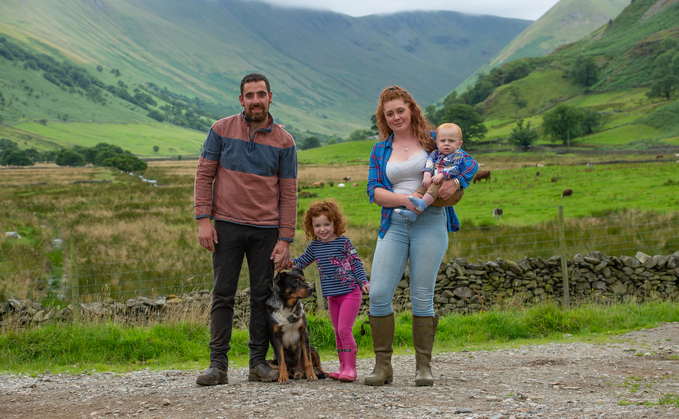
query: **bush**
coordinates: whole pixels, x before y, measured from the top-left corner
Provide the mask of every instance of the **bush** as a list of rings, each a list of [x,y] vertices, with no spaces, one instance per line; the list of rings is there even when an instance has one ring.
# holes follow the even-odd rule
[[[538,136],[536,131],[531,129],[530,123],[529,121],[525,127],[523,125],[523,119],[517,123],[517,126],[513,129],[509,139],[510,143],[516,146],[521,147],[526,150],[537,140]]]
[[[118,154],[101,161],[100,165],[110,167],[114,167],[121,171],[130,172],[144,172],[147,168],[147,163],[143,161],[137,157],[130,154]]]

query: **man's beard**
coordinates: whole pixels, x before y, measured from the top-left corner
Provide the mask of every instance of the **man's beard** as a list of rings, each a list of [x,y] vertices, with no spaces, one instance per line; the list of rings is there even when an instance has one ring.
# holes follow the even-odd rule
[[[248,110],[245,110],[245,116],[247,121],[257,123],[265,121],[268,117],[268,113],[264,107],[261,107],[256,109],[261,109],[265,111],[258,115],[260,116],[255,116],[251,114]]]

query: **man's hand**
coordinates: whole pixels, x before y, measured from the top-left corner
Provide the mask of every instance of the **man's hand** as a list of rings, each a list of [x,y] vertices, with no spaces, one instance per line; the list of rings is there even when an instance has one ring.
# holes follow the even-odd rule
[[[443,173],[439,173],[432,178],[432,182],[435,184],[440,184],[445,178],[444,174]]]
[[[218,243],[217,233],[209,218],[205,217],[199,219],[199,241],[201,246],[214,253],[215,249],[214,243]]]
[[[292,262],[290,256],[290,242],[282,240],[279,240],[271,253],[270,260],[274,261],[275,265],[275,270],[278,272],[290,266]]]
[[[457,182],[453,179],[445,180],[442,184],[439,191],[438,196],[441,200],[446,200],[450,198],[458,189]]]

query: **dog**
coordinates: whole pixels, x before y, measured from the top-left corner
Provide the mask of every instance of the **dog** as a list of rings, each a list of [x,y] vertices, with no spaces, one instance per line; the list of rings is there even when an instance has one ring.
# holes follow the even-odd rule
[[[279,370],[279,384],[289,383],[290,376],[294,379],[300,379],[305,378],[310,381],[327,378],[327,374],[321,366],[319,353],[310,343],[306,317],[301,300],[312,295],[312,288],[305,280],[303,272],[300,268],[295,268],[290,271],[279,272],[272,281],[272,296],[267,300],[270,328],[274,350],[274,360],[269,362],[272,368]]]

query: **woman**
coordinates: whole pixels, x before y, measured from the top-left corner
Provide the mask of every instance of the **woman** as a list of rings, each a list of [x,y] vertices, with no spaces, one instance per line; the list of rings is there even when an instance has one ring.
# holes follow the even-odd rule
[[[429,152],[436,148],[431,133],[433,126],[427,121],[419,107],[406,90],[394,85],[384,90],[379,99],[376,114],[381,141],[374,145],[371,153],[368,192],[370,201],[382,206],[380,227],[372,265],[370,297],[370,318],[376,362],[374,370],[365,380],[366,385],[383,385],[393,381],[393,372],[391,364],[392,347],[394,336],[394,315],[392,305],[394,293],[404,273],[406,262],[410,259],[410,289],[413,317],[413,339],[416,352],[416,386],[433,385],[430,363],[438,319],[433,310],[433,299],[436,277],[448,245],[447,231],[459,231],[459,222],[452,207],[445,208],[430,206],[421,215],[407,198],[414,193],[422,183],[424,166]],[[468,168],[456,178],[445,182],[441,189],[444,199],[460,188],[466,188],[478,169],[476,161],[465,153]],[[415,222],[411,222],[399,216],[392,217],[394,208],[406,208],[419,214]]]

